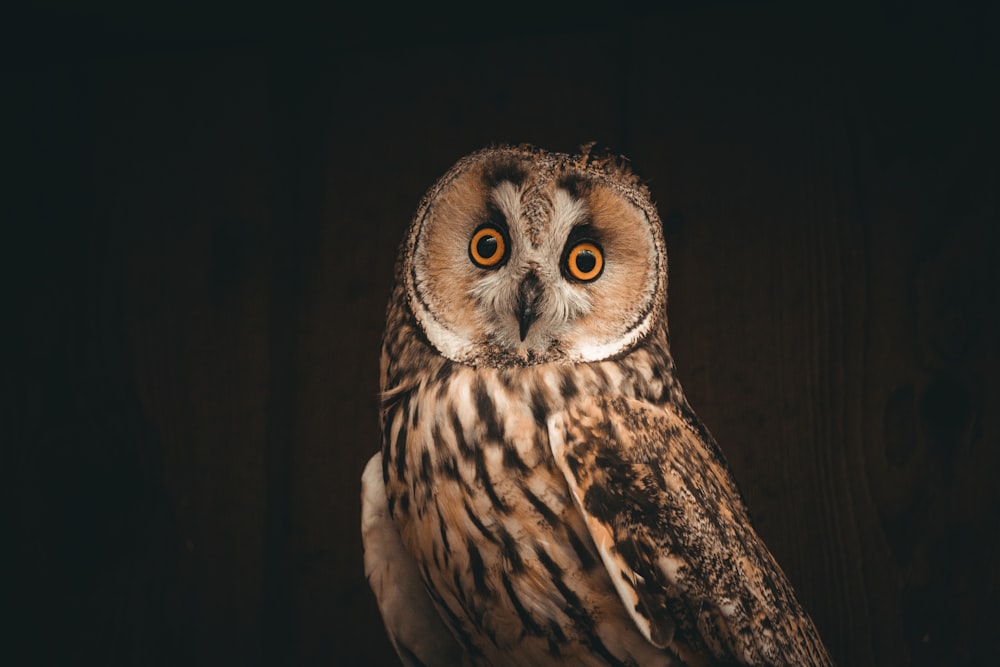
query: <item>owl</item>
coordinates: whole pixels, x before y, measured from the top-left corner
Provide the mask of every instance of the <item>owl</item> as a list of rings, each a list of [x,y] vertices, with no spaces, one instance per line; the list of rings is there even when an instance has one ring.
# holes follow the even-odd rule
[[[623,158],[582,148],[575,156],[524,145],[491,147],[463,158],[426,193],[402,243],[380,354],[382,450],[371,459],[362,475],[362,531],[366,572],[390,637],[404,665],[630,666],[705,665],[832,665],[832,660],[780,567],[753,528],[746,505],[717,444],[685,399],[670,351],[666,313],[667,255],[659,217],[648,192]]]

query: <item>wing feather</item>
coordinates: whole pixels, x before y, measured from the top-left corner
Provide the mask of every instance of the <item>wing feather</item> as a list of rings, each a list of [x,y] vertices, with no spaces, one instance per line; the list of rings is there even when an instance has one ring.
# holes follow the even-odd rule
[[[670,409],[626,398],[584,397],[547,421],[551,449],[621,598],[640,631],[656,646],[670,645],[689,664],[709,664],[720,661],[752,665],[833,665],[809,616],[802,609],[787,578],[753,528],[739,490],[711,437]]]
[[[376,598],[388,635],[405,667],[455,666],[464,664],[460,647],[443,622],[425,588],[415,560],[405,549],[395,524],[389,514],[382,469],[382,457],[380,453],[370,459],[362,476],[362,530],[365,571]]]

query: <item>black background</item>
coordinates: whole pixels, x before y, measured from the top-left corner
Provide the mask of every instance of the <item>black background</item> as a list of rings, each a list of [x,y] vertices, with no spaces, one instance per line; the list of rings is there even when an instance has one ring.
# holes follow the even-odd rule
[[[651,8],[499,5],[457,9],[230,4],[152,8],[122,1],[79,7],[54,0],[1,19],[4,332],[3,488],[5,519],[3,600],[15,617],[0,651],[35,664],[164,665],[389,665],[394,659],[363,575],[358,524],[360,471],[377,446],[377,349],[398,241],[424,190],[460,156],[490,143],[527,142],[562,151],[595,140],[629,156],[661,207],[669,246],[672,345],[689,398],[725,450],[759,526],[840,665],[977,665],[997,662],[1000,428],[997,155],[997,7],[886,2],[804,9],[797,3],[671,3]]]

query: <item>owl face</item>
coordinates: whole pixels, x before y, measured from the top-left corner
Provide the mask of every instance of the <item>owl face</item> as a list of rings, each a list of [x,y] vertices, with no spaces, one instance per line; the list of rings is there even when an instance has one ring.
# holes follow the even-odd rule
[[[496,366],[597,361],[625,352],[640,341],[662,319],[666,285],[666,259],[659,219],[646,191],[626,168],[614,160],[549,153],[525,146],[484,150],[460,161],[430,190],[413,222],[404,251],[402,267],[411,308],[431,344],[446,358],[465,364]]]

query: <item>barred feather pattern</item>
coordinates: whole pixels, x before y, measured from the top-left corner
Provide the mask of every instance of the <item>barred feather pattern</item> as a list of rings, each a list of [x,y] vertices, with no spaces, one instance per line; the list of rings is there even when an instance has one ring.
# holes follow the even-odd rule
[[[406,317],[389,316],[390,321],[404,323],[391,333],[383,348],[383,464],[389,505],[407,547],[416,559],[435,605],[475,665],[550,665],[559,660],[581,665],[679,665],[670,654],[651,646],[636,630],[615,591],[560,472],[555,468],[545,433],[545,419],[575,396],[610,390],[662,400],[670,395],[671,386],[661,382],[657,369],[669,368],[669,358],[652,350],[634,353],[628,365],[597,363],[568,373],[571,367],[552,365],[505,368],[474,368],[454,363],[434,353]]]
[[[382,355],[383,401],[383,470],[390,509],[406,546],[416,560],[431,599],[473,665],[520,664],[641,665],[718,664],[744,662],[733,656],[728,639],[703,637],[696,612],[672,600],[674,632],[669,646],[657,648],[639,633],[614,588],[587,527],[552,456],[546,428],[549,416],[571,407],[576,399],[610,394],[671,407],[706,446],[710,464],[718,466],[725,483],[735,488],[718,447],[684,400],[662,330],[622,359],[573,366],[556,364],[503,368],[475,368],[450,361],[433,352],[406,312],[389,312],[389,321],[398,324],[387,332]],[[804,617],[778,568],[789,616]],[[393,297],[391,310],[406,310],[406,300]],[[718,563],[719,573],[701,572],[699,576],[722,577],[727,563]],[[734,511],[746,518],[747,510],[738,499]],[[727,500],[705,495],[703,502]],[[768,571],[776,567],[766,554]]]

